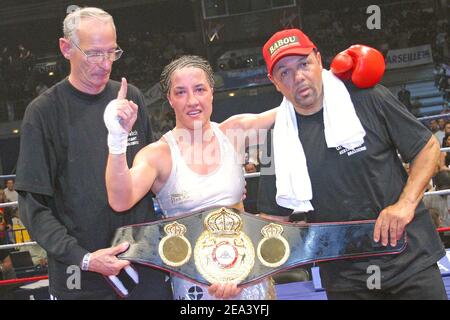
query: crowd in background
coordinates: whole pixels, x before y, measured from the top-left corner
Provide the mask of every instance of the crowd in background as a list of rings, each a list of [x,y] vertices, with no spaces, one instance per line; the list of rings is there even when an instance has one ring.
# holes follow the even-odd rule
[[[435,12],[423,10],[413,5],[407,9],[402,10],[399,16],[397,10],[383,10],[385,24],[371,38],[367,38],[366,21],[367,14],[345,8],[338,10],[323,10],[314,15],[306,16],[304,21],[305,31],[311,35],[321,51],[327,54],[322,56],[325,66],[329,65],[333,56],[338,52],[355,43],[362,43],[378,48],[385,54],[391,49],[403,48],[426,44],[431,44],[434,62],[447,62],[448,55],[445,51],[445,45],[448,41],[448,24],[436,22]],[[127,38],[120,39],[119,44],[126,54],[114,65],[112,79],[118,79],[124,75],[133,84],[145,92],[158,82],[163,67],[176,58],[184,54],[199,54],[198,49],[183,34],[172,32],[166,34],[144,31],[130,33]],[[40,77],[39,70],[35,69],[36,58],[32,48],[26,48],[20,43],[18,46],[4,46],[0,56],[0,122],[11,121],[20,119],[28,102],[43,92],[51,85],[65,76],[63,65],[49,83]],[[0,208],[0,244],[6,244],[30,241],[30,237],[20,221],[18,207]],[[450,217],[448,213],[448,195],[425,197],[425,203],[434,219],[436,227],[450,227]],[[151,115],[152,126],[155,140],[175,126],[174,112],[169,108],[154,108]],[[440,171],[430,184],[429,191],[446,189],[450,189],[450,153],[442,152],[441,156]],[[431,121],[426,124],[444,147],[450,147],[450,117]],[[248,183],[248,192],[253,196],[248,196],[245,203],[247,212],[258,213],[256,198],[258,191],[258,180],[253,180]],[[437,68],[435,86],[443,93],[448,101],[448,76],[444,68]],[[258,150],[249,150],[243,169],[248,173],[253,173],[259,170]],[[16,193],[9,185],[4,190],[0,188],[0,203],[4,202],[17,201],[17,197],[10,197]],[[417,116],[411,103],[410,92],[403,87],[399,98],[411,112]],[[251,61],[237,61],[233,66],[227,65],[231,68],[247,68]],[[45,264],[45,257],[40,257],[37,264]],[[7,263],[0,256],[0,263]],[[316,26],[309,31],[308,26]],[[449,240],[443,236],[444,242]]]
[[[422,9],[418,3],[403,4],[398,2],[383,7],[380,29],[373,29],[369,38],[367,34],[367,18],[366,7],[354,8],[347,7],[341,8],[330,8],[317,10],[313,13],[305,13],[303,17],[304,30],[310,35],[322,54],[322,59],[327,68],[336,53],[346,49],[351,45],[360,43],[378,48],[385,56],[389,50],[430,44],[433,52],[433,61],[442,62],[449,58],[445,49],[449,39],[447,22],[439,20],[436,13],[431,9]],[[262,58],[247,59],[236,56],[229,59],[230,63],[223,63],[218,65],[220,69],[242,69],[259,62]]]
[[[174,59],[175,59],[186,53],[193,53],[184,35],[172,32],[166,34],[156,33],[152,33],[148,31],[137,33],[133,33],[126,39],[121,39],[120,44],[125,53],[123,58],[116,63],[113,69],[112,79],[118,79],[122,75],[126,75],[130,83],[132,83],[144,92],[157,82],[164,66]]]
[[[434,62],[445,62],[449,55],[444,49],[448,39],[448,24],[439,20],[433,9],[422,9],[417,2],[406,4],[391,4],[383,7],[381,29],[371,31],[371,36],[367,38],[366,8],[357,8],[325,9],[305,14],[303,18],[304,29],[314,40],[321,52],[324,64],[326,68],[335,54],[356,43],[362,43],[378,48],[385,54],[389,50],[427,44],[432,46]],[[125,53],[121,59],[117,61],[113,70],[112,79],[118,79],[125,74],[129,81],[145,92],[159,81],[159,77],[164,65],[183,54],[202,54],[198,44],[183,33],[172,31],[164,32],[155,32],[148,30],[127,32],[125,29],[122,34],[130,34],[126,37],[120,37],[119,44]],[[22,118],[24,110],[30,100],[61,79],[67,74],[67,63],[59,58],[56,70],[51,70],[35,68],[35,62],[40,59],[33,54],[34,50],[32,43],[28,43],[29,49],[18,43],[4,43],[0,58],[0,122],[18,120]],[[245,62],[236,64],[235,68],[246,68],[249,64]],[[35,45],[37,52],[42,47],[39,43]],[[54,56],[60,56],[58,52],[54,52]]]
[[[0,208],[0,245],[4,245],[19,244],[32,241],[29,234],[19,217],[19,209],[17,205],[7,206],[9,207]],[[41,268],[46,268],[47,264],[46,253],[41,247],[37,245],[25,246],[6,249],[0,249],[0,280],[12,279],[17,277],[14,262],[11,257],[12,252],[28,252],[30,256],[33,266],[29,267],[38,266]],[[0,204],[4,203],[17,202],[18,198],[18,194],[14,187],[14,179],[6,179],[5,188],[0,188]],[[4,288],[0,286],[0,300],[3,296]]]
[[[304,21],[305,29],[314,39],[320,51],[329,54],[322,57],[327,67],[334,54],[343,50],[353,44],[362,43],[377,48],[386,56],[387,50],[411,47],[428,44],[432,47],[434,61],[441,63],[444,59],[444,50],[445,44],[448,40],[448,24],[437,20],[436,13],[431,10],[424,10],[416,3],[411,3],[404,7],[399,3],[383,7],[382,11],[381,28],[372,30],[371,37],[367,37],[367,20],[366,8],[362,7],[357,9],[346,7],[339,10],[330,10],[326,9],[311,15],[305,16]]]
[[[0,121],[12,121],[16,119],[15,110],[16,105],[19,100],[26,99],[29,101],[34,95],[32,82],[33,68],[35,62],[35,58],[31,50],[26,48],[21,43],[16,47],[4,46],[1,52],[0,59],[0,107],[1,115]]]
[[[5,46],[0,57],[0,122],[18,120],[22,118],[25,107],[29,102],[67,74],[67,63],[59,58],[56,70],[49,70],[35,65],[36,59],[31,50],[25,48],[20,44],[14,51]],[[128,38],[120,39],[120,46],[125,52],[123,58],[116,63],[113,69],[112,79],[119,79],[125,75],[129,82],[140,88],[144,92],[158,82],[163,66],[167,64],[173,59],[185,53],[196,53],[190,50],[183,34],[172,33],[166,34],[155,34],[147,31],[131,34]]]

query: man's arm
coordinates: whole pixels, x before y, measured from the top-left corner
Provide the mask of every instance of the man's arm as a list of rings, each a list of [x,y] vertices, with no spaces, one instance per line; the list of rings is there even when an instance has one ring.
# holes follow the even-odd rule
[[[438,169],[439,165],[440,148],[437,139],[432,135],[430,139],[414,159],[410,166],[410,170],[408,179],[398,201],[394,204],[389,206],[382,210],[376,222],[374,230],[374,241],[378,242],[380,240],[385,247],[387,243],[390,235],[390,244],[394,247],[402,235],[406,226],[413,220],[416,207],[419,203],[430,180],[434,176]]]
[[[76,238],[68,234],[67,229],[55,216],[49,204],[50,198],[43,195],[20,191],[18,201],[20,209],[20,217],[23,223],[29,232],[33,240],[37,241],[47,252],[51,256],[68,265],[79,265],[83,257],[89,251],[79,246]]]
[[[48,256],[52,256],[67,265],[75,265],[80,266],[84,256],[90,252],[79,245],[77,239],[67,233],[67,229],[55,216],[49,204],[49,197],[41,195],[23,191],[19,193],[19,203],[21,219],[33,239],[46,251]],[[117,275],[121,269],[128,265],[129,262],[117,259],[116,255],[127,249],[128,244],[122,244],[112,248],[102,249],[94,252],[90,255],[88,271],[97,272],[107,276],[112,275]]]
[[[261,134],[257,129],[270,129],[275,121],[278,108],[275,108],[258,114],[241,114],[235,115],[229,118],[220,124],[220,128],[228,137],[235,135],[239,131],[242,136],[240,138],[244,137],[249,138],[247,145],[259,144],[263,143],[267,133]]]

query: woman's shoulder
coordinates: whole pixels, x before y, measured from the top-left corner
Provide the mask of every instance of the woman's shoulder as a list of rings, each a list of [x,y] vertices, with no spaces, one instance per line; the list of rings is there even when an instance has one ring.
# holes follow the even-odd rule
[[[144,147],[140,152],[142,154],[147,158],[150,159],[163,159],[163,160],[168,156],[170,156],[170,148],[167,142],[163,136],[158,140]]]

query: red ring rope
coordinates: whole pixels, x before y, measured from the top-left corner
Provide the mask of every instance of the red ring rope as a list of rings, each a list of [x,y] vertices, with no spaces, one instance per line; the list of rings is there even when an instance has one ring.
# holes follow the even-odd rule
[[[32,282],[40,280],[48,279],[48,275],[44,275],[44,276],[31,277],[27,278],[14,279],[2,280],[0,282],[0,286],[3,285],[14,284],[19,283]]]

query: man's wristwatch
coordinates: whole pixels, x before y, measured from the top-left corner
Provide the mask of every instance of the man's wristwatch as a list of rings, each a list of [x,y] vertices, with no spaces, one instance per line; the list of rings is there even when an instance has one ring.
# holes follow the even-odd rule
[[[81,270],[86,271],[90,270],[89,269],[89,264],[91,253],[86,253],[83,258],[81,262]]]

